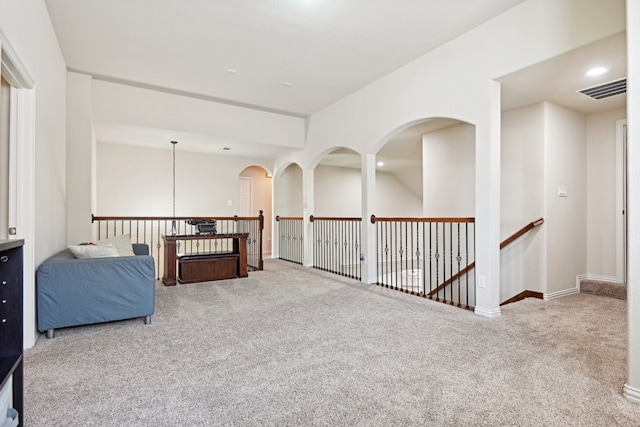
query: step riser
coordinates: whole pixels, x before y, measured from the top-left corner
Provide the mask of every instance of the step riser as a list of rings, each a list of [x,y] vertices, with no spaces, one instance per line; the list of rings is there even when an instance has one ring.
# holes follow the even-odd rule
[[[626,284],[589,280],[582,280],[580,283],[580,292],[587,294],[601,296],[626,300],[627,293]]]

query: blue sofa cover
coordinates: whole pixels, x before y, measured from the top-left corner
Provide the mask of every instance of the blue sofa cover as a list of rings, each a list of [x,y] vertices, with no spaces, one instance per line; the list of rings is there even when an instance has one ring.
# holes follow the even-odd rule
[[[155,299],[155,266],[147,244],[133,244],[134,256],[81,259],[76,258],[70,250],[66,249],[54,255],[41,264],[37,270],[36,278],[37,294],[37,322],[39,331],[47,331],[47,337],[53,338],[56,328],[66,327],[141,317],[145,317],[145,323],[150,323],[150,316],[154,313]]]

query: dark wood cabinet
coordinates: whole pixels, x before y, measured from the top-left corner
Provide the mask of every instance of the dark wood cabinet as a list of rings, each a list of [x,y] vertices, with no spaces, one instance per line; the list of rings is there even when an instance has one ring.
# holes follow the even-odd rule
[[[24,240],[0,240],[0,377],[1,381],[0,390],[4,387],[8,380],[13,376],[13,408],[17,410],[21,421],[19,425],[23,425],[22,421],[23,417],[23,244]]]
[[[221,234],[209,235],[205,234],[193,235],[162,236],[164,243],[164,275],[162,281],[167,286],[173,286],[177,283],[188,283],[217,280],[248,276],[247,251],[247,243],[248,233],[236,233],[232,234]],[[192,241],[207,241],[209,240],[228,241],[232,242],[231,246],[221,245],[228,249],[205,253],[198,252],[194,253],[178,254],[178,242],[186,243]]]

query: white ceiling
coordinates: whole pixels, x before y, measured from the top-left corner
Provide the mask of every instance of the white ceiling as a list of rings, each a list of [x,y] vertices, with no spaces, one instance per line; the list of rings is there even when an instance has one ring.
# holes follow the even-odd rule
[[[501,83],[503,110],[510,109],[543,101],[549,101],[587,115],[609,110],[626,107],[626,94],[595,100],[576,91],[627,77],[626,33],[622,32],[574,50],[498,79]],[[585,73],[594,67],[605,67],[609,71],[599,76],[589,77]]]
[[[134,0],[45,0],[68,68],[100,79],[176,93],[300,117],[308,116],[525,0]],[[626,96],[621,95],[602,101],[594,101],[574,91],[626,76],[626,42],[623,33],[501,78],[503,110],[547,100],[587,114],[625,106]],[[95,123],[97,140],[155,146],[161,141],[179,140],[181,147],[206,152],[210,148],[227,144],[210,135],[183,134],[116,123]],[[410,160],[417,161],[421,158],[421,135],[436,126],[448,126],[446,122],[430,122],[408,129],[395,137],[378,154],[388,169],[408,167]],[[273,159],[286,153],[282,147],[236,144],[232,155]],[[359,158],[336,152],[322,163],[359,166]],[[611,72],[594,80],[583,77],[586,69],[596,65],[607,65]]]
[[[101,78],[202,95],[232,103],[301,116],[306,116],[323,108],[516,5],[524,0],[185,0],[45,0],[68,68]]]

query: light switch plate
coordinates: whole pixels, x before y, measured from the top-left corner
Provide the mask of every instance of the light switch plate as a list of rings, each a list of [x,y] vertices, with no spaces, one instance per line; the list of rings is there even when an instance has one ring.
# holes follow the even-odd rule
[[[567,197],[567,186],[563,185],[559,185],[558,188],[558,197]]]

